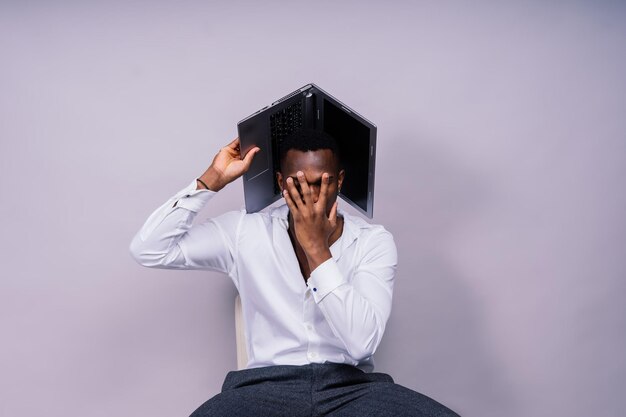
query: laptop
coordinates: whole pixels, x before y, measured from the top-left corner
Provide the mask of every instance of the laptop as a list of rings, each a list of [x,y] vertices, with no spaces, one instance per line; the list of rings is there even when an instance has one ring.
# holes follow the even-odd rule
[[[255,156],[249,170],[243,176],[245,204],[247,213],[258,212],[281,198],[280,190],[276,180],[276,173],[279,169],[279,144],[283,138],[302,128],[321,130],[334,137],[337,142],[346,174],[339,196],[358,211],[369,218],[373,217],[376,142],[377,126],[316,85],[311,83],[296,90],[238,122],[238,135],[240,139],[242,157],[257,145],[261,150]]]

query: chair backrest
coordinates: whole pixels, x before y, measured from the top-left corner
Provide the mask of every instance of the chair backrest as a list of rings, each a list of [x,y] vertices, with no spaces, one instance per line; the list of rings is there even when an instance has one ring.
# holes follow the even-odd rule
[[[241,370],[246,368],[248,360],[247,354],[245,334],[245,329],[241,301],[239,294],[236,295],[235,302],[235,323],[236,337],[237,359],[237,369]]]

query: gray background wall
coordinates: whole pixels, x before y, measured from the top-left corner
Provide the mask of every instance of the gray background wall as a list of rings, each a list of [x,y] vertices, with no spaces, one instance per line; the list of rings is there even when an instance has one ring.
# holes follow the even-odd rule
[[[131,238],[155,208],[205,170],[218,148],[236,136],[236,121],[311,80],[376,122],[380,129],[375,219],[395,234],[400,258],[393,313],[377,357],[378,370],[392,374],[398,382],[431,396],[468,416],[623,416],[625,382],[626,196],[623,178],[626,173],[626,24],[626,8],[622,2],[227,2],[0,2],[0,227],[1,284],[0,299],[0,416],[185,416],[218,391],[225,373],[235,367],[233,300],[235,289],[227,278],[206,272],[152,270],[138,266],[127,253]],[[242,187],[239,181],[226,189],[198,216],[198,220],[242,206]]]

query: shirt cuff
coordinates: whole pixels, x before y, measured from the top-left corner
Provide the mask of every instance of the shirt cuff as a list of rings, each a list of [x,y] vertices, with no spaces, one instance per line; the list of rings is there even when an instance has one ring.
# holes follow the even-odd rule
[[[347,283],[333,258],[330,258],[321,264],[314,270],[311,273],[310,277],[307,282],[307,284],[313,295],[315,302],[318,303],[327,295],[340,286]]]
[[[204,206],[217,192],[206,189],[197,189],[197,182],[195,178],[189,185],[177,193],[172,199],[172,207],[176,201],[176,207],[181,207],[194,212],[199,212]]]

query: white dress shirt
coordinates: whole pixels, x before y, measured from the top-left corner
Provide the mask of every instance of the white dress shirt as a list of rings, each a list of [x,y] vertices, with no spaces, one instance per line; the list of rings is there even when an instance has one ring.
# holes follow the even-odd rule
[[[339,210],[344,219],[343,234],[331,247],[332,258],[319,265],[305,283],[288,231],[288,208],[285,204],[265,212],[246,214],[244,210],[229,212],[199,224],[192,225],[194,217],[216,193],[205,189],[197,190],[196,179],[153,212],[131,242],[130,249],[132,255],[142,266],[171,269],[194,269],[218,271],[229,275],[240,294],[245,325],[248,359],[247,368],[275,365],[299,365],[328,362],[354,365],[367,372],[373,371],[373,355],[381,340],[391,309],[393,285],[398,255],[392,235],[381,226],[369,224],[358,217],[351,216]]]

